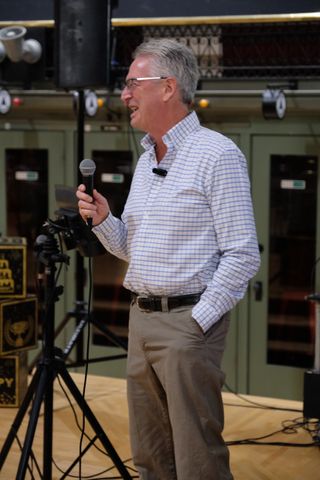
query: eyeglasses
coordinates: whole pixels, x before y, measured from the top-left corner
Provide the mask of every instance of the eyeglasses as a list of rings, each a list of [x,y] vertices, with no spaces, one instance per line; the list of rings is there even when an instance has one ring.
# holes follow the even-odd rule
[[[166,79],[169,77],[165,76],[155,76],[153,77],[135,77],[127,79],[123,84],[123,89],[126,88],[130,90],[131,90],[139,85],[139,82],[149,80],[157,80]]]

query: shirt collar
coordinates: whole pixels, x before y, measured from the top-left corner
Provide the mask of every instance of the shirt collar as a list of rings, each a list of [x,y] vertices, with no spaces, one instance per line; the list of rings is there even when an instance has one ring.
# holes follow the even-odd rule
[[[175,147],[177,149],[189,135],[200,127],[200,123],[196,113],[194,111],[190,113],[179,122],[175,125],[163,136],[163,140],[166,145]],[[153,139],[150,134],[146,134],[141,141],[141,145],[146,151],[153,147],[155,143]]]

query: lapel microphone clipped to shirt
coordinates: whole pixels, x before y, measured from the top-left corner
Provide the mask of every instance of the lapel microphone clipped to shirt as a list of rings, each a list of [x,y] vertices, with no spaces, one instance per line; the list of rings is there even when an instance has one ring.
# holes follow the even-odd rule
[[[167,174],[167,170],[159,168],[153,168],[152,172],[156,174],[157,175],[165,177]]]

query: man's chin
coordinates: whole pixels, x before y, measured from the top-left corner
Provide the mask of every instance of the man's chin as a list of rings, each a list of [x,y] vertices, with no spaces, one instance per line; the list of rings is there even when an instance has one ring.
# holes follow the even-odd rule
[[[139,123],[133,114],[132,116],[131,114],[130,121],[130,125],[134,128],[138,128],[138,123]]]
[[[143,128],[143,127],[139,121],[137,120],[139,119],[131,118],[130,123],[131,127],[142,132],[147,132],[147,130]]]

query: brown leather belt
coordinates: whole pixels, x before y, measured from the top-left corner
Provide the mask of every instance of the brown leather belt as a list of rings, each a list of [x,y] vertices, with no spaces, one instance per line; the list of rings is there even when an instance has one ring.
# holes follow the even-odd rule
[[[133,302],[137,304],[138,308],[142,311],[147,312],[153,312],[158,311],[167,312],[175,308],[185,306],[191,306],[195,304],[200,300],[201,294],[192,294],[177,296],[165,297],[167,296],[148,296],[138,295],[132,292],[132,298]]]

